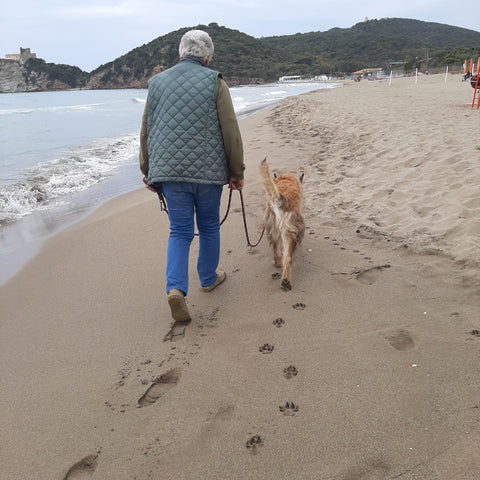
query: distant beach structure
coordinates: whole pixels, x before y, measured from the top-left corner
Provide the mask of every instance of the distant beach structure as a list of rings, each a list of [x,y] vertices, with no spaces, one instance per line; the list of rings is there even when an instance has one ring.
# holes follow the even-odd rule
[[[278,79],[279,84],[280,83],[297,83],[320,82],[327,82],[329,78],[325,75],[311,77],[307,77],[299,75],[292,75],[290,76],[283,76]]]
[[[356,77],[361,78],[365,78],[380,79],[385,77],[385,74],[382,68],[365,68],[360,70],[359,70],[351,74],[354,78]]]
[[[18,61],[22,63],[25,63],[28,59],[32,58],[36,58],[36,53],[31,53],[30,48],[20,48],[20,53],[12,54],[6,54],[4,59]]]

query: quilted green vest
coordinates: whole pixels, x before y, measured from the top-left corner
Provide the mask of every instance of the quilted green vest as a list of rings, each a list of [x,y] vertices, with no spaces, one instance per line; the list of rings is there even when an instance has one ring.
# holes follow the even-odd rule
[[[173,67],[151,78],[149,82],[148,99],[147,139],[149,164],[148,177],[149,184],[167,181],[178,181],[209,184],[226,184],[229,180],[229,169],[216,109],[217,87],[217,79],[220,74],[208,68],[197,57],[186,57]]]

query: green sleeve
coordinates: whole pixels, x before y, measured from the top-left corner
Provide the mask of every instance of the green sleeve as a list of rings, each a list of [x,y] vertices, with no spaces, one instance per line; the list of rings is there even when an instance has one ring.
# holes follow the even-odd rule
[[[148,175],[149,161],[148,157],[147,134],[147,129],[148,107],[148,98],[147,100],[142,118],[142,122],[140,134],[140,151],[139,153],[140,169],[146,178]]]
[[[230,169],[231,176],[238,180],[243,180],[245,167],[244,160],[243,144],[237,119],[235,113],[228,86],[223,79],[219,76],[217,87],[217,112],[220,125],[222,132],[225,149]]]

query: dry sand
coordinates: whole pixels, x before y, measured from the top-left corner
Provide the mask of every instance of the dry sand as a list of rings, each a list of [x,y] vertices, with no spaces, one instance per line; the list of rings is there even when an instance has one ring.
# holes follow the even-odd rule
[[[480,111],[470,107],[474,90],[458,76],[437,76],[378,82],[345,83],[345,87],[290,98],[241,122],[247,165],[245,196],[250,235],[253,240],[260,233],[264,198],[258,178],[258,164],[267,155],[272,169],[305,172],[307,237],[294,260],[292,292],[283,292],[275,279],[270,248],[264,239],[255,250],[246,247],[238,195],[234,192],[232,212],[222,228],[221,266],[227,270],[227,282],[210,294],[201,293],[195,271],[196,241],[192,247],[189,303],[194,321],[168,337],[171,326],[164,290],[165,249],[169,224],[154,195],[142,189],[109,202],[83,222],[54,237],[39,255],[1,289],[1,356],[0,427],[2,434],[0,473],[1,480],[144,479],[357,479],[448,480],[480,478],[480,269]],[[273,352],[261,354],[259,346],[273,345]]]

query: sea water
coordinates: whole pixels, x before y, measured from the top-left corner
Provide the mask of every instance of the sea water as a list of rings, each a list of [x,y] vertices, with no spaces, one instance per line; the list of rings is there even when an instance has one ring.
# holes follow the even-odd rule
[[[146,90],[86,90],[53,92],[0,94],[0,284],[10,277],[35,250],[43,239],[78,220],[104,201],[142,186],[142,176],[138,167],[139,132],[147,94]],[[232,87],[230,91],[237,116],[243,118],[286,97],[318,89],[336,87],[334,83],[293,83]]]

